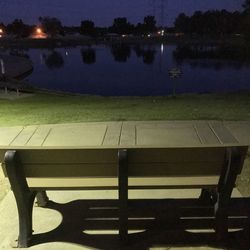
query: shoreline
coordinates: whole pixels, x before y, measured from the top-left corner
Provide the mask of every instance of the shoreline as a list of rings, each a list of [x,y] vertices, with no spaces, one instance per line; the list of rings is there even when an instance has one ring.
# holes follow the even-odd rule
[[[49,48],[72,47],[81,46],[101,45],[124,44],[134,45],[161,44],[175,44],[179,45],[190,44],[199,44],[213,46],[223,44],[247,45],[246,41],[240,37],[225,37],[221,38],[197,37],[189,37],[185,36],[181,37],[170,36],[168,37],[131,37],[123,37],[109,38],[102,37],[98,38],[94,38],[74,37],[76,38],[68,37],[60,37],[43,39],[25,38],[0,38],[0,45],[4,48]]]

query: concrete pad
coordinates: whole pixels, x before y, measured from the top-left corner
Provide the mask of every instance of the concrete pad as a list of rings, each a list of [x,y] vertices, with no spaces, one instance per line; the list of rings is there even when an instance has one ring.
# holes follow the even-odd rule
[[[3,172],[1,168],[1,162],[0,165],[0,204],[3,198],[4,200],[5,195],[9,192],[10,188],[9,182],[7,180],[4,176]]]
[[[0,249],[11,250],[13,243],[17,237],[18,233],[18,221],[17,210],[14,198],[13,193],[9,192],[0,204],[0,213],[1,217],[0,224]],[[110,191],[51,191],[47,192],[50,199],[60,203],[66,203],[78,199],[117,199],[117,191]],[[54,210],[40,208],[35,206],[33,212],[33,219],[34,217],[33,225],[34,233],[44,233],[54,229],[61,223],[62,217],[60,213]],[[180,198],[187,197],[194,198],[199,196],[199,190],[154,190],[138,191],[134,190],[129,193],[129,198],[162,198],[166,197],[171,198]],[[54,249],[58,250],[69,249],[75,250],[79,249],[83,250],[96,249],[85,246],[68,243],[55,242],[51,243],[42,244],[30,247],[29,249],[40,250]],[[213,248],[190,247],[182,248],[172,247],[173,250],[189,250],[196,249],[196,250],[215,249]],[[241,195],[236,188],[233,193],[233,197],[240,197]],[[151,250],[170,249],[168,248],[150,247]],[[95,234],[95,231],[91,232]]]

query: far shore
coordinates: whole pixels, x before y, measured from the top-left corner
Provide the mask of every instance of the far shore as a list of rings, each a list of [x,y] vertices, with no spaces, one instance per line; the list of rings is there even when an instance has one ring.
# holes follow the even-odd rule
[[[228,44],[232,44],[243,45],[248,43],[240,36],[234,36],[217,38],[205,37],[178,36],[177,36],[171,35],[172,36],[158,37],[145,37],[137,36],[115,37],[111,38],[103,37],[94,38],[78,36],[71,36],[48,38],[44,39],[22,38],[18,38],[8,37],[0,39],[0,46],[4,48],[33,48],[50,47],[54,48],[61,47],[71,47],[83,45],[95,45],[102,44],[107,45],[124,43],[133,45],[134,44],[179,44],[196,44],[211,45]]]

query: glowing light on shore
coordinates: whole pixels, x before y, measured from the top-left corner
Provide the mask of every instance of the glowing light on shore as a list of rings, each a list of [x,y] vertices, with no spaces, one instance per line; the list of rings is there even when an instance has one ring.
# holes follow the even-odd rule
[[[40,28],[36,28],[36,33],[38,34],[42,34],[42,29]]]
[[[34,30],[33,35],[32,33],[31,38],[36,39],[43,39],[47,38],[47,34],[45,33],[44,32],[41,27],[36,27]]]

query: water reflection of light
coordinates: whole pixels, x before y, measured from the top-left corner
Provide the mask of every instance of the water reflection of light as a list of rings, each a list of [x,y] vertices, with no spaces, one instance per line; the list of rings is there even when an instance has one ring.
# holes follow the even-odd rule
[[[164,51],[164,46],[165,45],[161,44],[161,48],[160,49],[162,55]]]
[[[68,51],[66,51],[65,54],[67,57],[69,55]]]

